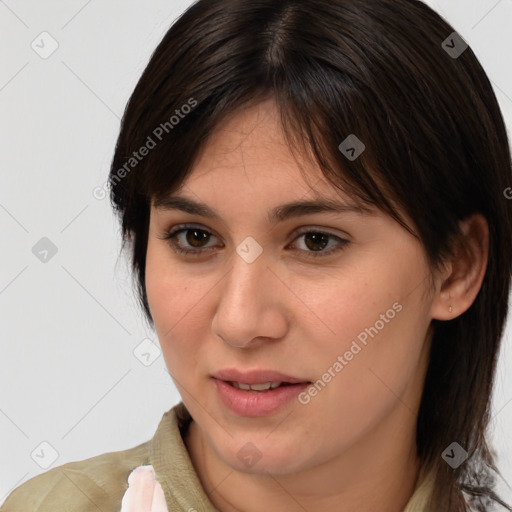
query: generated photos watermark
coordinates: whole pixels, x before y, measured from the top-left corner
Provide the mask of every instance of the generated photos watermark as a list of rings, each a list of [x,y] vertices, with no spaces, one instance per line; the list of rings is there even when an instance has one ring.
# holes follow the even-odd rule
[[[373,326],[366,328],[357,335],[357,340],[353,339],[349,350],[345,351],[343,355],[338,355],[336,360],[319,379],[314,382],[305,390],[298,395],[298,401],[303,405],[310,403],[311,399],[326,387],[329,382],[345,368],[354,357],[361,352],[363,348],[367,346],[369,336],[373,339],[403,308],[399,302],[395,302],[385,313],[381,314],[379,320],[376,321]]]
[[[117,184],[147,156],[165,137],[168,134],[187,116],[199,103],[192,97],[178,109],[176,109],[174,114],[166,121],[157,126],[147,138],[144,144],[128,158],[127,162],[112,175],[109,180],[113,184]],[[108,190],[108,180],[101,186],[98,186],[93,189],[92,193],[95,199],[102,200],[106,197]]]

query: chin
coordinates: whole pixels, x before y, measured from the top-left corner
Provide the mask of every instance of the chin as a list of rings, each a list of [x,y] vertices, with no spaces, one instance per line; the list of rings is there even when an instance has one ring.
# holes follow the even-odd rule
[[[225,462],[234,470],[238,472],[257,475],[267,475],[269,474],[277,476],[287,475],[299,472],[304,469],[302,464],[296,460],[276,460],[274,456],[271,459],[263,457],[257,462],[253,466],[249,466],[239,460],[234,453],[234,458],[231,458]]]
[[[234,470],[243,473],[264,475],[269,473],[275,475],[283,475],[298,472],[305,469],[306,461],[312,457],[308,456],[291,447],[284,446],[281,444],[269,443],[264,437],[251,440],[250,436],[239,442],[233,443],[220,454],[225,463]]]

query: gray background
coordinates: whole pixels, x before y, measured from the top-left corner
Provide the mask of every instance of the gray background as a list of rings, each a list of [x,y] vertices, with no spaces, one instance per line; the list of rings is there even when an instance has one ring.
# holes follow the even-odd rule
[[[150,55],[172,22],[191,2],[171,0],[132,1],[109,0],[26,1],[0,0],[0,228],[2,237],[0,275],[0,377],[0,504],[14,487],[51,467],[107,452],[129,448],[151,438],[163,413],[180,400],[156,346],[156,335],[147,329],[134,299],[126,258],[119,257],[120,231],[106,199],[97,199],[92,190],[105,184],[123,109]],[[449,20],[476,53],[491,79],[511,133],[512,127],[512,74],[510,53],[512,49],[512,0],[441,0],[426,2]],[[509,316],[493,400],[493,437],[505,481],[500,488],[503,496],[512,497],[512,336]],[[57,249],[56,254],[42,252],[48,242],[38,242],[46,236]],[[48,57],[53,44],[59,47]]]

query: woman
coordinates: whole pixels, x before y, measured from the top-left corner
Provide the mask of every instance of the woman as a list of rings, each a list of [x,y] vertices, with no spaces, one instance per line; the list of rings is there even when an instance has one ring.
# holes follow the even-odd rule
[[[493,490],[494,461],[486,440],[494,372],[507,311],[512,261],[512,204],[503,193],[511,183],[511,155],[502,116],[491,85],[472,51],[445,21],[423,3],[413,0],[199,0],[175,22],[154,53],[126,108],[110,172],[111,195],[130,254],[141,304],[160,341],[166,364],[183,401],[164,415],[153,439],[134,448],[60,466],[27,482],[12,493],[1,510],[223,511],[444,511],[491,510],[491,502],[512,510]]]

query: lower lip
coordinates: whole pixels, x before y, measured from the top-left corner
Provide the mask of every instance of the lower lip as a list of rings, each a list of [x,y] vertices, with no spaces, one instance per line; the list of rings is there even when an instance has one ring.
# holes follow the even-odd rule
[[[269,415],[276,411],[291,401],[302,391],[310,385],[307,383],[302,383],[283,386],[263,392],[253,391],[248,391],[236,388],[224,381],[213,378],[223,404],[237,415],[248,417],[259,417]]]

